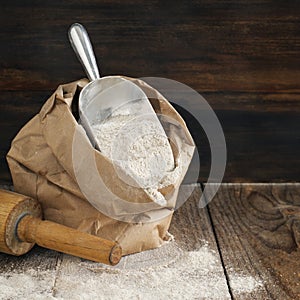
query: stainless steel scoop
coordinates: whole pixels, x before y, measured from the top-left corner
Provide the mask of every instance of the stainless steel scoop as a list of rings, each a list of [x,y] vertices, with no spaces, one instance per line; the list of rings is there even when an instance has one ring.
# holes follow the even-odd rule
[[[114,111],[118,110],[124,106],[128,114],[136,116],[147,115],[152,114],[161,130],[161,134],[166,135],[146,95],[136,84],[119,76],[109,76],[100,78],[100,76],[92,46],[85,28],[81,24],[75,23],[69,28],[69,39],[73,48],[87,75],[91,82],[84,87],[79,97],[79,113],[82,126],[84,127],[91,142],[97,149],[101,151],[101,146],[97,141],[91,125],[103,121],[111,115]],[[133,105],[137,103],[138,101],[138,105]]]

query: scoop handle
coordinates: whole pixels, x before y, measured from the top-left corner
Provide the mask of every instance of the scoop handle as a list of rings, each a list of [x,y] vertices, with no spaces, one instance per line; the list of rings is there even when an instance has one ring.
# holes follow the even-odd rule
[[[71,45],[79,60],[84,68],[87,75],[90,81],[92,81],[100,78],[100,76],[97,64],[92,45],[87,32],[83,25],[77,23],[73,23],[69,29],[68,34]]]
[[[43,221],[31,215],[25,215],[19,222],[17,228],[17,235],[19,239],[26,242],[35,243],[43,247],[73,255],[94,261],[104,263],[110,265],[115,265],[120,261],[122,254],[122,248],[115,242],[103,239],[99,237],[89,234],[49,221]]]

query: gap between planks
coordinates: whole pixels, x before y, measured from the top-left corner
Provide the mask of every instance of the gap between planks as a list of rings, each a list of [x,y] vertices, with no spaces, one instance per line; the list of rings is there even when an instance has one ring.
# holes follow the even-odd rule
[[[300,297],[299,285],[300,273],[299,237],[300,227],[300,184],[222,184],[217,194],[209,204],[208,208],[198,209],[199,199],[201,195],[199,188],[190,198],[174,215],[170,230],[174,235],[179,248],[168,248],[168,245],[159,249],[143,253],[128,256],[123,259],[118,269],[109,268],[70,256],[36,247],[28,254],[19,258],[0,254],[0,273],[5,274],[20,272],[37,278],[47,270],[48,277],[41,283],[39,288],[44,291],[49,292],[51,296],[58,297],[70,296],[70,285],[67,279],[71,278],[80,280],[75,274],[84,275],[91,279],[94,285],[90,283],[91,293],[98,291],[102,276],[111,276],[111,279],[120,280],[119,276],[112,278],[116,272],[126,272],[121,278],[128,278],[128,272],[139,272],[143,269],[153,269],[156,276],[162,271],[158,267],[161,263],[171,269],[180,259],[182,252],[194,253],[206,244],[220,257],[214,267],[214,272],[218,274],[222,299],[295,299]],[[207,282],[208,278],[214,276],[213,272],[204,274],[198,278],[200,282]],[[213,185],[205,185],[204,195],[208,201],[209,193],[213,190]],[[142,296],[144,287],[140,286],[137,292],[132,286],[132,296]],[[238,280],[246,280],[244,290]],[[251,284],[258,284],[258,289],[251,289]],[[80,291],[73,286],[74,295]],[[154,260],[157,265],[150,267]],[[103,292],[108,292],[109,286]],[[236,273],[241,275],[238,279]],[[167,250],[172,250],[171,255]],[[250,282],[254,278],[256,282]]]
[[[292,184],[222,184],[217,194],[209,204],[208,208],[216,239],[227,277],[233,299],[300,299],[300,183]],[[232,270],[239,271],[246,276],[256,277],[260,287],[256,291],[245,294],[241,294],[233,276]],[[213,184],[204,186],[204,195],[209,202],[211,192],[216,188]]]
[[[149,299],[154,298],[161,299],[162,296],[174,299],[231,299],[215,240],[208,214],[206,208],[198,209],[199,202],[202,192],[199,184],[182,186],[179,196],[179,200],[192,194],[181,208],[175,212],[170,229],[175,238],[175,242],[167,244],[160,248],[124,257],[118,266],[112,267],[92,263],[75,257],[64,255],[58,275],[53,296],[67,298],[77,294],[87,285],[90,297],[96,294],[101,283],[101,292],[103,297],[116,299],[120,298],[124,299],[139,298]],[[114,295],[111,294],[111,282],[119,286]],[[151,291],[151,298],[149,298],[149,286],[154,285],[155,289]],[[75,274],[79,274],[80,278],[89,278],[79,282]],[[175,274],[179,275],[172,281],[169,277]],[[78,282],[75,287],[70,277]],[[126,290],[126,295],[121,292]]]
[[[174,299],[185,299],[187,290],[192,298],[231,299],[223,269],[219,256],[207,209],[197,209],[201,195],[200,185],[182,185],[179,197],[181,199],[190,196],[186,202],[174,215],[170,230],[175,237],[175,241],[157,249],[124,257],[117,267],[108,267],[78,258],[37,247],[21,258],[0,254],[0,259],[5,266],[0,273],[10,276],[21,276],[16,274],[22,274],[38,282],[38,287],[33,291],[37,294],[42,292],[44,296],[63,298],[77,297],[81,293],[89,297],[97,295],[101,284],[101,295],[116,299],[122,296],[119,291],[126,289],[128,296],[123,295],[123,299],[135,297],[142,297],[149,293],[148,280],[145,285],[139,278],[144,277],[150,281],[156,278],[156,287],[153,293],[160,290],[167,293]],[[21,295],[30,297],[32,291],[27,289],[27,294],[21,291],[19,295],[11,295],[17,299]],[[118,283],[120,288],[115,294],[110,294],[113,289],[112,285]],[[170,283],[171,273],[179,275]],[[180,280],[181,273],[186,274]],[[41,280],[41,275],[48,280]]]

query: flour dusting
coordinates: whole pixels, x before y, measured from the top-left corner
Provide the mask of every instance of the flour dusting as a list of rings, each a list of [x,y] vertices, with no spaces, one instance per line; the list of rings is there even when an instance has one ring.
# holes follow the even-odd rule
[[[233,291],[240,293],[249,293],[263,286],[263,283],[260,281],[252,277],[239,275],[235,275],[237,276],[232,276],[232,278],[230,280],[230,284]]]
[[[63,269],[60,275],[59,285],[56,288],[57,292],[55,296],[65,298],[80,299],[91,297],[95,297],[99,299],[202,299],[224,300],[231,298],[228,289],[222,266],[217,252],[213,250],[205,243],[199,249],[192,251],[182,250],[175,241],[173,241],[160,248],[125,257],[119,266],[111,267],[83,261],[76,264],[72,261],[65,260]],[[243,294],[252,292],[260,287],[259,281],[250,276],[244,276],[239,273],[232,273],[231,278],[239,288],[236,294]],[[80,295],[78,298],[74,295]],[[252,285],[248,284],[252,281]]]
[[[38,271],[33,269],[29,269],[21,273],[17,273],[9,272],[0,274],[0,299],[6,299],[4,300],[15,299],[57,299],[52,296],[52,287],[54,283],[54,275],[55,275],[53,271]]]
[[[54,271],[38,271],[30,269],[25,271],[21,274],[10,272],[0,274],[0,299],[112,299],[202,299],[225,300],[230,298],[226,281],[218,253],[210,248],[205,241],[199,249],[192,251],[187,251],[180,248],[175,240],[160,248],[124,257],[118,265],[114,267],[98,264],[66,255],[65,254],[58,273]],[[254,277],[230,270],[230,285],[236,295],[244,295],[256,291],[262,287],[263,283]]]

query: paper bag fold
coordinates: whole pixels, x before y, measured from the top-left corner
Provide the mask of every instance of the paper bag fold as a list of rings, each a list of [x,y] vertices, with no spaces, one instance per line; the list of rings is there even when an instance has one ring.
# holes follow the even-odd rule
[[[143,190],[139,188],[128,186],[118,178],[111,161],[92,147],[85,134],[72,113],[72,108],[77,106],[78,96],[82,88],[89,82],[85,78],[68,84],[60,85],[50,98],[46,101],[39,113],[30,120],[20,131],[14,139],[7,155],[7,159],[12,176],[15,191],[38,199],[42,206],[45,219],[51,220],[70,227],[108,239],[118,241],[123,249],[123,254],[129,254],[159,247],[168,236],[167,232],[172,218],[172,209],[175,205],[179,187],[187,168],[194,150],[194,143],[181,117],[164,97],[154,89],[139,79],[126,78],[131,80],[145,91],[157,113],[164,114],[174,119],[183,129],[185,133],[184,139],[178,137],[170,124],[165,133],[175,141],[174,155],[175,159],[181,152],[188,157],[181,178],[170,187],[162,191],[169,203],[169,207],[161,208],[152,204]],[[102,199],[106,194],[101,190],[96,190],[97,181],[87,172],[85,176],[87,180],[83,183],[79,183],[78,175],[79,169],[87,167],[88,159],[92,161],[95,169],[99,174],[108,190],[112,191],[116,197],[124,198],[124,206],[120,208],[110,198]],[[97,209],[87,200],[87,194],[92,194],[106,205],[105,211]],[[122,211],[128,205],[142,204],[141,213],[136,215],[130,212]],[[132,222],[125,222],[118,218],[122,213],[131,217]],[[148,219],[147,223],[139,221]],[[74,156],[77,160],[74,165]]]

